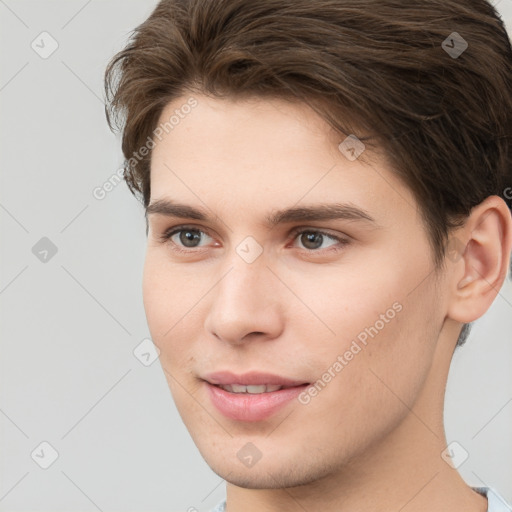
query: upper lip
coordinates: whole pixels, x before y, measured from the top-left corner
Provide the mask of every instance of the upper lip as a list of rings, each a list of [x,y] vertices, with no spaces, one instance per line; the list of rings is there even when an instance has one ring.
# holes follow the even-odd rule
[[[202,378],[211,384],[218,385],[230,385],[234,384],[247,385],[262,385],[267,384],[284,386],[288,387],[308,384],[308,382],[301,380],[296,380],[265,372],[253,371],[241,374],[237,374],[229,371],[219,371],[204,375]]]

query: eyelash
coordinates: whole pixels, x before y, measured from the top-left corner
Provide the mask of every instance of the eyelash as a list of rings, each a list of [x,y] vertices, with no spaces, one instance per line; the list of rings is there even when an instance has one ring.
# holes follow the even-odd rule
[[[320,234],[323,236],[337,241],[341,247],[336,248],[332,246],[325,249],[305,249],[299,248],[299,250],[312,254],[314,253],[337,252],[341,251],[345,246],[349,244],[349,240],[329,233],[319,229],[298,227],[291,231],[292,241],[304,233],[311,233]],[[183,231],[189,230],[205,234],[211,237],[211,235],[206,231],[195,226],[180,225],[168,229],[158,237],[159,241],[163,243],[169,243],[173,245],[173,250],[179,253],[188,254],[195,252],[200,252],[202,248],[194,248],[184,249],[178,245],[171,241],[172,236]]]

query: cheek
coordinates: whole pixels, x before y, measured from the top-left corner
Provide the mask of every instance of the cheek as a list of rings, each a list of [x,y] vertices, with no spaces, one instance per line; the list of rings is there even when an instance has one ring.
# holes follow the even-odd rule
[[[187,357],[187,348],[191,345],[190,340],[194,339],[195,334],[191,329],[200,325],[193,320],[200,310],[198,302],[205,291],[200,290],[196,284],[183,273],[183,270],[176,267],[172,268],[159,251],[148,249],[145,260],[143,276],[143,301],[148,326],[153,341],[160,350],[162,362],[174,366]]]
[[[369,345],[371,340],[382,338],[393,328],[401,314],[403,295],[403,288],[401,284],[401,275],[391,272],[374,276],[367,268],[341,267],[319,269],[314,278],[292,280],[294,276],[290,275],[288,280],[299,297],[303,298],[308,307],[309,311],[299,306],[296,310],[296,322],[305,324],[302,327],[310,331],[310,339],[322,340],[322,345],[326,347],[326,355],[334,349],[342,354],[350,348],[352,341],[357,340],[364,346]]]
[[[170,284],[166,272],[161,271],[161,265],[159,265],[157,260],[148,248],[144,265],[142,286],[144,307],[147,321],[153,342],[159,346],[161,337],[165,331],[170,327],[169,322],[171,319],[167,317],[169,302],[169,294],[165,292]]]
[[[191,415],[200,415],[201,411],[194,400],[189,399],[196,391],[194,387],[197,383],[187,380],[184,390],[185,374],[195,363],[192,339],[197,339],[198,336],[193,327],[202,325],[193,319],[199,308],[197,304],[199,299],[197,290],[186,284],[191,281],[177,268],[172,269],[167,261],[163,261],[162,255],[148,249],[144,266],[143,281],[143,299],[147,322],[152,340],[160,351],[160,363],[177,409],[184,421]]]
[[[361,419],[377,416],[385,424],[404,412],[403,404],[397,397],[411,405],[420,391],[430,367],[439,330],[442,324],[442,303],[428,279],[418,286],[419,277],[428,274],[428,265],[400,265],[398,259],[392,268],[387,266],[388,271],[342,274],[331,273],[330,281],[325,281],[317,289],[322,293],[316,293],[302,289],[301,293],[308,298],[308,306],[317,313],[325,325],[315,321],[315,327],[309,327],[310,336],[314,339],[313,332],[321,330],[323,343],[315,343],[315,349],[311,354],[321,381],[329,382],[323,388],[320,382],[318,397],[311,400],[311,408],[316,410],[310,417],[329,409],[336,418],[335,423],[344,421],[347,411]],[[340,275],[339,280],[333,280],[331,275]]]
[[[427,377],[432,355],[428,337],[430,333],[415,322],[413,317],[405,318],[411,313],[410,304],[404,304],[402,310],[374,337],[368,334],[366,345],[354,337],[349,337],[338,342],[328,355],[323,353],[324,364],[317,381],[319,390],[315,396],[302,401],[301,419],[305,431],[310,432],[309,442],[320,447],[326,438],[332,439],[334,432],[338,441],[332,443],[340,450],[358,451],[390,432],[406,417],[419,395]],[[352,326],[352,332],[358,331],[358,326]]]

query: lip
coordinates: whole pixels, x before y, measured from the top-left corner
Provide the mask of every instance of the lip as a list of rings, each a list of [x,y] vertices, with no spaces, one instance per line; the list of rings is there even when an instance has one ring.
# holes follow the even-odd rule
[[[286,387],[302,385],[308,383],[306,382],[292,379],[269,373],[255,371],[247,372],[243,374],[238,374],[228,371],[218,371],[203,376],[202,379],[212,384],[221,385],[235,384],[248,385],[255,385],[268,384],[286,386]]]
[[[250,422],[263,421],[279,411],[299,395],[310,384],[272,374],[259,372],[251,372],[237,375],[226,371],[209,374],[203,377],[210,400],[220,413],[232,420]],[[251,385],[268,384],[286,386],[286,388],[276,391],[256,394],[242,393],[231,393],[217,386],[220,385],[233,384]]]

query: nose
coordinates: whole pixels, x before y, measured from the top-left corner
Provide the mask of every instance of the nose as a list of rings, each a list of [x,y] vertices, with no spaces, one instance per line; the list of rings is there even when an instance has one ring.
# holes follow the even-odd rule
[[[262,254],[256,261],[248,263],[237,255],[233,253],[228,270],[212,290],[211,295],[211,304],[205,322],[205,328],[210,335],[229,343],[237,345],[246,343],[250,339],[268,340],[277,338],[283,330],[283,323],[282,304],[279,299],[278,286],[278,280],[268,267],[265,259]]]

